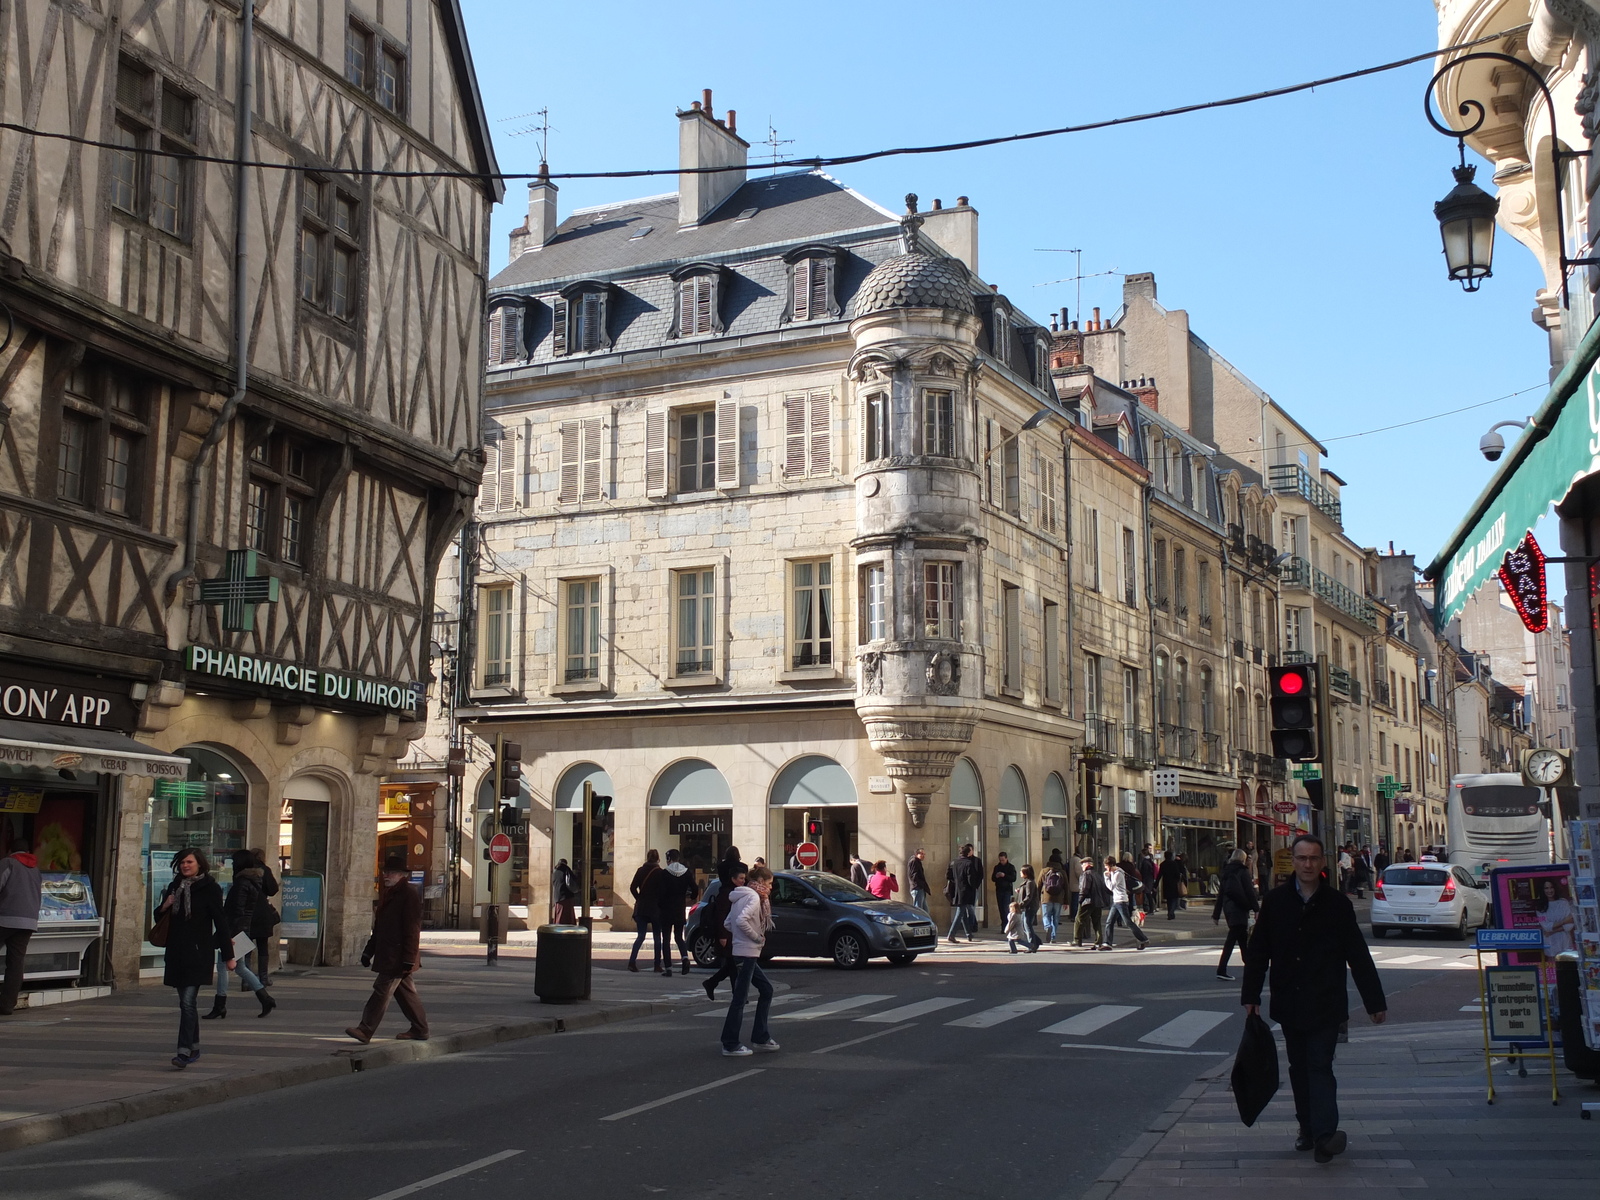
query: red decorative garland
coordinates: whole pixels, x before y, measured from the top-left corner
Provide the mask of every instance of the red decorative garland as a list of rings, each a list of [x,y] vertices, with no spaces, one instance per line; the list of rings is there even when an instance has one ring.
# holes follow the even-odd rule
[[[1548,627],[1548,613],[1545,557],[1531,530],[1519,546],[1508,552],[1498,572],[1498,576],[1524,625],[1531,633],[1544,632]]]

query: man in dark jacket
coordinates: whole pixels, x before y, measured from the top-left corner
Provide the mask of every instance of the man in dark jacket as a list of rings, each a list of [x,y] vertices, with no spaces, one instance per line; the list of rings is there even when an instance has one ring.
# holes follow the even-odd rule
[[[410,1023],[408,1029],[397,1035],[397,1040],[428,1040],[429,1030],[427,1017],[411,978],[419,964],[423,905],[419,892],[408,881],[409,872],[403,855],[390,855],[383,863],[382,890],[374,916],[373,931],[360,959],[362,964],[378,973],[359,1024],[346,1029],[345,1034],[366,1045],[382,1021],[392,997]]]
[[[1233,980],[1227,971],[1234,947],[1238,946],[1242,952],[1246,942],[1250,914],[1259,910],[1259,903],[1250,869],[1248,852],[1242,848],[1234,851],[1228,863],[1222,867],[1213,915],[1214,923],[1225,916],[1228,924],[1228,933],[1217,967],[1217,979],[1227,981]]]
[[[1155,912],[1156,900],[1156,883],[1158,871],[1158,865],[1154,856],[1152,845],[1147,843],[1143,846],[1137,865],[1139,879],[1143,887],[1139,897],[1140,902],[1147,915]]]
[[[1083,943],[1084,931],[1087,926],[1093,949],[1098,949],[1102,944],[1102,933],[1103,917],[1110,909],[1112,900],[1110,891],[1105,882],[1103,874],[1095,865],[1092,859],[1085,857],[1079,863],[1080,869],[1077,912],[1074,920],[1073,945],[1081,947]]]
[[[277,966],[278,941],[273,932],[281,921],[277,909],[268,901],[257,907],[251,932],[257,947],[255,973],[264,987],[270,987],[270,972]],[[261,888],[263,896],[269,899],[279,894],[280,887],[267,859],[264,848],[251,848],[250,854],[263,872]]]
[[[1017,878],[1017,868],[1009,861],[1007,853],[1002,851],[997,854],[997,862],[990,875],[994,888],[996,903],[996,911],[999,915],[1001,927],[1003,928],[1010,909]]]
[[[1386,999],[1350,899],[1322,878],[1327,859],[1320,839],[1302,834],[1292,845],[1294,878],[1268,893],[1246,949],[1241,1001],[1250,1013],[1257,1013],[1270,966],[1271,1017],[1283,1030],[1299,1128],[1296,1150],[1314,1149],[1317,1163],[1326,1163],[1346,1148],[1348,1138],[1338,1127],[1337,1085],[1332,1066],[1341,1025],[1349,1019],[1345,971],[1347,963],[1373,1024],[1386,1020]]]
[[[42,897],[42,883],[36,857],[30,852],[27,843],[13,845],[12,853],[0,861],[0,943],[5,949],[4,983],[0,987],[0,1015],[9,1015],[15,1011],[23,981],[27,948],[33,934],[37,929]]]
[[[925,851],[919,846],[907,863],[907,872],[910,904],[924,912],[928,912],[928,894],[929,888],[926,874]]]
[[[560,858],[557,863],[552,875],[552,923],[569,925],[576,924],[576,914],[575,903],[578,896],[578,882],[575,874],[565,858]]]
[[[973,854],[973,844],[967,843],[960,849],[959,857],[947,867],[946,896],[952,906],[952,920],[948,934],[949,942],[957,942],[956,931],[964,923],[967,930],[967,941],[974,942],[977,925],[975,906],[983,891],[983,870],[981,861]]]
[[[665,853],[666,863],[656,897],[659,917],[663,931],[665,960],[663,974],[671,975],[671,955],[673,944],[677,946],[681,959],[681,973],[686,976],[690,970],[690,961],[684,938],[684,931],[688,905],[698,897],[699,891],[692,872],[680,859],[680,851],[670,847]]]

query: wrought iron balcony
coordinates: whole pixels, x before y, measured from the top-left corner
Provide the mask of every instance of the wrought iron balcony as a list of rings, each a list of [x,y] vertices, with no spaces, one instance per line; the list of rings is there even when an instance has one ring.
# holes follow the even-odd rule
[[[1156,757],[1156,736],[1153,730],[1124,725],[1121,729],[1122,755],[1127,765],[1134,767],[1148,767],[1154,764]]]
[[[1313,477],[1307,469],[1296,463],[1270,466],[1269,479],[1271,491],[1280,494],[1297,495],[1308,501],[1332,520],[1342,526],[1342,505],[1337,495]]]
[[[1201,734],[1201,761],[1207,768],[1219,770],[1224,769],[1227,765],[1223,752],[1221,734],[1212,732],[1206,732]]]
[[[1199,734],[1192,728],[1163,723],[1159,726],[1161,739],[1160,750],[1160,760],[1167,762],[1179,762],[1192,764],[1198,761]]]
[[[1319,598],[1353,618],[1376,630],[1378,621],[1377,611],[1373,603],[1332,576],[1299,557],[1292,557],[1284,567],[1281,578],[1286,585],[1308,589]]]
[[[1085,752],[1098,751],[1106,755],[1113,755],[1117,753],[1118,746],[1117,723],[1109,719],[1094,715],[1085,716]]]
[[[1280,658],[1284,665],[1300,665],[1312,663],[1315,656],[1310,652],[1302,650],[1285,650]]]

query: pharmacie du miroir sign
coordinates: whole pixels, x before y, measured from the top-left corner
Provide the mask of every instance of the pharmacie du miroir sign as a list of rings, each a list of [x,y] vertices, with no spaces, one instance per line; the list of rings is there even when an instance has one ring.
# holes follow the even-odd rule
[[[186,670],[232,681],[251,690],[292,693],[302,697],[307,702],[320,702],[330,706],[344,704],[368,706],[399,712],[414,712],[420,708],[420,689],[417,684],[388,681],[191,644],[185,651]]]

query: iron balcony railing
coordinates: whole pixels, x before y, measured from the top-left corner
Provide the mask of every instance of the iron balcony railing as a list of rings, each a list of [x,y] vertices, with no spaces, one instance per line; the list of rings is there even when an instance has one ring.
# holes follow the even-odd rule
[[[1214,769],[1221,769],[1226,765],[1224,759],[1221,734],[1212,732],[1206,732],[1201,735],[1201,761],[1206,767]]]
[[[1122,756],[1128,765],[1136,767],[1153,765],[1156,759],[1156,736],[1153,730],[1125,725],[1121,726]]]
[[[1160,726],[1160,757],[1162,761],[1172,762],[1193,763],[1198,762],[1198,732],[1192,728],[1163,723]]]
[[[1112,720],[1095,715],[1085,716],[1085,751],[1094,750],[1109,755],[1116,754],[1118,750],[1117,723]]]
[[[1342,505],[1337,495],[1313,477],[1307,469],[1296,463],[1270,466],[1269,477],[1271,491],[1280,494],[1298,495],[1316,507],[1332,520],[1342,526]]]
[[[1353,618],[1373,628],[1377,629],[1377,611],[1373,603],[1334,577],[1296,556],[1291,558],[1284,567],[1281,577],[1286,585],[1310,590],[1319,598]]]
[[[1308,664],[1314,661],[1314,657],[1310,652],[1301,650],[1285,650],[1282,655],[1281,660],[1284,665],[1299,665]]]

